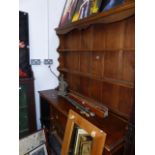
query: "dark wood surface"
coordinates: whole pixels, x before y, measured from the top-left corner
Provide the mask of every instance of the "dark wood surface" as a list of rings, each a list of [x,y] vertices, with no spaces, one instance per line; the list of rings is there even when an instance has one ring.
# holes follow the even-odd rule
[[[36,119],[35,106],[34,91],[34,79],[32,78],[22,78],[24,79],[20,79],[19,82],[19,86],[24,85],[27,87],[27,93],[26,91],[27,96],[27,100],[28,114],[28,124],[29,132],[25,135],[23,136],[25,136],[32,133],[36,131]]]
[[[107,133],[107,138],[105,144],[105,149],[104,154],[115,154],[115,152],[119,151],[120,147],[122,150],[125,137],[127,130],[127,121],[126,121],[115,115],[111,113],[110,113],[108,117],[103,119],[96,117],[89,117],[89,118],[84,115],[81,114],[82,116]],[[76,108],[63,98],[59,96],[57,96],[57,91],[53,90],[44,90],[46,91],[41,91],[39,92],[41,99],[41,107],[44,106],[46,105],[44,104],[48,104],[48,109],[51,109],[51,111],[48,118],[44,116],[48,113],[47,111],[41,111],[41,120],[44,120],[44,118],[51,123],[51,126],[48,127],[52,130],[52,126],[54,123],[54,127],[57,123],[60,123],[60,126],[58,124],[59,128],[61,126],[61,128],[57,129],[62,131],[58,131],[59,138],[60,136],[62,141],[63,140],[63,136],[68,115],[69,109],[72,109],[79,113],[80,113],[80,111],[76,109]],[[44,112],[45,112],[47,113],[45,114]],[[49,121],[52,120],[52,122]],[[56,117],[58,118],[53,118]],[[53,112],[53,116],[52,114]]]

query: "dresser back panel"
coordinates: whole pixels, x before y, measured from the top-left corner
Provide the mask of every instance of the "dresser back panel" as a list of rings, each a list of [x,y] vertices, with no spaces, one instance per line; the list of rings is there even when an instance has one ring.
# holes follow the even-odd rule
[[[60,64],[59,68],[60,72],[64,74],[65,78],[69,85],[69,90],[80,94],[91,99],[95,100],[101,104],[105,105],[113,112],[129,120],[129,118],[134,100],[134,81],[135,55],[134,50],[135,46],[134,44],[135,40],[134,31],[135,25],[135,21],[134,16],[128,18],[115,23],[103,24],[102,23],[93,25],[80,30],[76,29],[69,32],[65,34],[59,35],[60,45],[58,49],[60,55],[59,60]]]

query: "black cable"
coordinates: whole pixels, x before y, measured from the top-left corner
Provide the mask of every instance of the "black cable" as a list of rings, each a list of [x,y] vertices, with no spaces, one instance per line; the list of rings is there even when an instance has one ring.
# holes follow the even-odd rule
[[[59,77],[52,71],[51,66],[50,64],[49,66],[48,66],[52,74],[57,78]]]

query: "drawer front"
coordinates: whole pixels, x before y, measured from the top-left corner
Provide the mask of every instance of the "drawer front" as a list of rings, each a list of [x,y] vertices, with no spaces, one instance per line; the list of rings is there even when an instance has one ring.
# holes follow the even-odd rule
[[[60,137],[61,138],[63,139],[64,134],[67,121],[66,115],[65,117],[61,112],[60,112],[57,110],[53,108],[51,108],[51,130],[56,130],[56,131]]]

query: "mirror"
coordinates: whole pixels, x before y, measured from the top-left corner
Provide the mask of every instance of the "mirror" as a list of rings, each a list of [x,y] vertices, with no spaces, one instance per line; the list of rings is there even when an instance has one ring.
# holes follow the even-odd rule
[[[61,155],[102,155],[106,138],[106,133],[98,128],[73,110],[70,110],[69,112],[68,119],[65,131],[64,139],[62,147]]]

